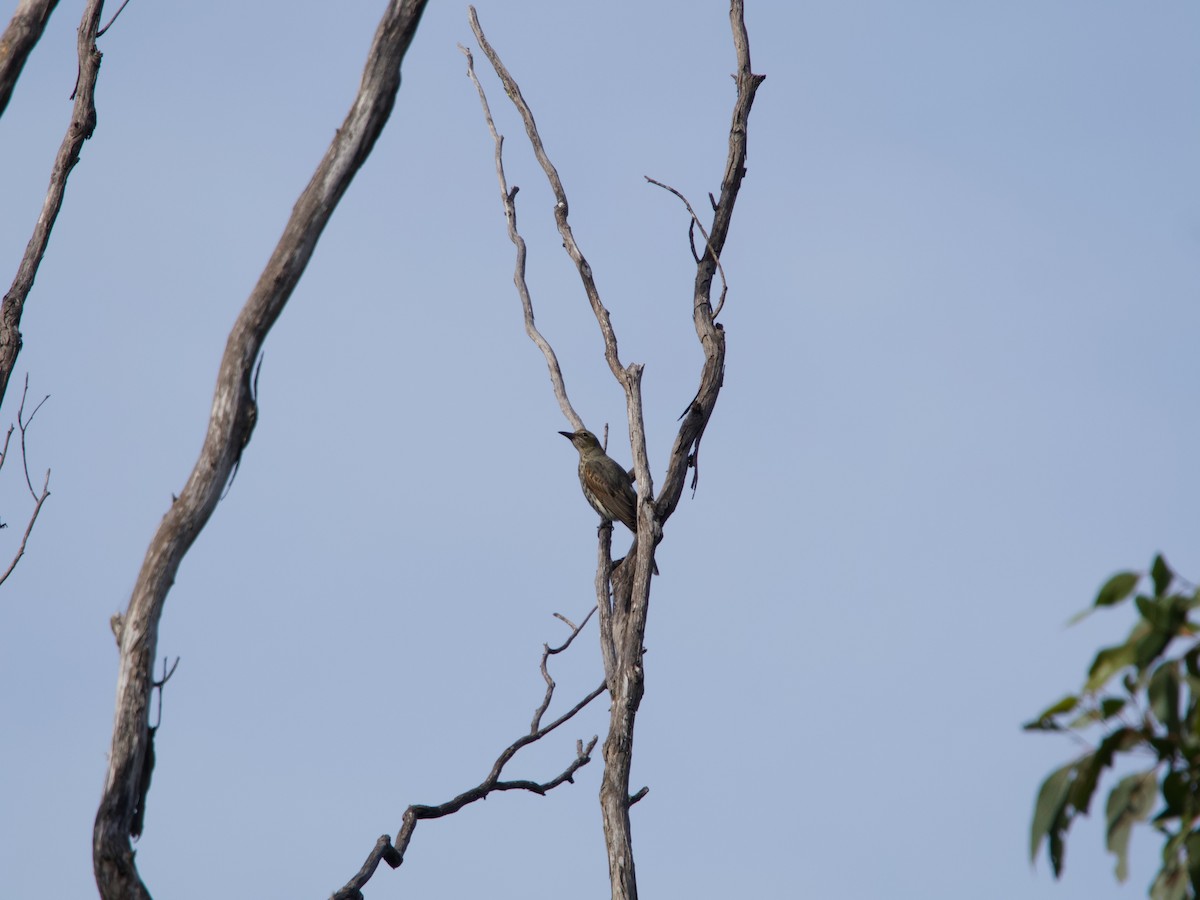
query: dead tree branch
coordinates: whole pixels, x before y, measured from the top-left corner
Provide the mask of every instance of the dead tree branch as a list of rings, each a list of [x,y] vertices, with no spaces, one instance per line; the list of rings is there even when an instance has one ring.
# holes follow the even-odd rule
[[[484,89],[475,72],[473,56],[468,48],[458,45],[467,60],[467,73],[478,93],[486,124],[494,144],[494,157],[502,204],[505,214],[509,238],[516,248],[514,283],[522,304],[526,333],[542,352],[546,360],[553,391],[563,413],[575,431],[585,428],[582,420],[569,401],[561,369],[554,350],[535,325],[532,301],[526,278],[527,246],[518,229],[515,202],[519,187],[509,188],[503,164],[503,136],[498,133]],[[600,529],[599,556],[596,583],[597,608],[600,613],[600,636],[606,674],[613,672],[611,629],[611,602],[609,584],[609,573],[611,569],[611,541],[612,529],[610,525]],[[479,28],[472,7],[472,28]],[[607,424],[604,445],[607,446]]]
[[[662,495],[655,501],[646,448],[641,390],[642,364],[622,365],[609,313],[602,302],[591,270],[568,224],[569,204],[559,174],[547,155],[530,108],[516,82],[485,37],[473,7],[469,7],[469,20],[476,39],[521,117],[535,156],[541,165],[555,197],[554,216],[567,253],[575,263],[604,342],[606,362],[625,394],[630,441],[638,490],[637,553],[613,571],[609,549],[612,528],[602,528],[596,581],[603,657],[612,704],[609,732],[604,745],[605,767],[600,795],[614,900],[635,900],[637,893],[628,807],[645,796],[646,788],[630,795],[629,786],[634,721],[644,690],[642,659],[654,548],[661,538],[662,526],[677,507],[688,467],[695,464],[699,444],[716,402],[723,379],[725,348],[723,328],[715,323],[710,288],[729,230],[733,207],[745,173],[747,121],[755,92],[764,78],[751,72],[743,0],[732,0],[730,14],[738,68],[735,78],[737,89],[725,174],[703,254],[698,254],[692,307],[695,328],[705,356],[698,390],[683,416],[671,453]],[[500,161],[502,141],[496,130],[482,90],[471,69],[493,138],[509,234],[518,248],[518,287],[529,325],[533,313],[524,284],[525,247],[515,236],[515,190],[507,190]],[[568,419],[574,415],[554,375],[557,365],[551,367],[555,392]]]
[[[33,488],[28,468],[27,432],[39,410],[49,398],[48,394],[39,402],[26,419],[24,415],[25,402],[27,398],[28,384],[28,375],[26,375],[22,397],[18,412],[17,423],[20,433],[20,442],[24,474],[28,489],[35,502],[38,498],[38,494]]]
[[[670,192],[683,202],[691,217],[689,225],[689,242],[692,247],[693,257],[698,265],[702,257],[695,253],[694,241],[692,240],[694,228],[698,227],[706,242],[706,248],[713,254],[722,283],[721,297],[712,314],[714,321],[723,307],[728,290],[728,286],[723,267],[719,258],[719,254],[713,251],[711,240],[707,231],[688,200],[680,191],[649,176],[643,176],[647,182]]]
[[[22,343],[19,327],[25,303],[47,248],[50,235],[62,205],[68,176],[79,160],[83,143],[92,136],[97,121],[94,99],[101,56],[95,42],[104,0],[89,0],[85,7],[77,37],[79,71],[70,124],[58,151],[42,208],[10,289],[0,304],[0,404],[4,398]]]
[[[43,485],[39,493],[33,487],[29,476],[26,433],[40,407],[49,399],[49,394],[39,402],[27,419],[23,416],[28,390],[28,374],[25,379],[21,402],[18,412],[17,422],[20,432],[20,443],[24,476],[34,504],[33,508],[17,550],[9,565],[0,576],[0,584],[4,583],[14,570],[24,554],[32,531],[43,506],[50,495],[48,488],[50,469],[46,471]],[[7,459],[8,449],[13,430],[11,425],[5,436],[3,448],[0,452],[0,468]]]
[[[334,209],[379,136],[391,112],[400,83],[400,67],[426,5],[425,0],[391,0],[375,33],[357,96],[310,181],[295,204],[283,234],[230,333],[220,366],[208,427],[200,456],[180,495],[167,512],[150,543],[123,619],[114,729],[108,769],[93,834],[94,871],[101,896],[107,900],[143,900],[150,896],[138,873],[129,839],[148,745],[146,735],[159,623],[166,596],[184,556],[214,510],[221,492],[248,441],[256,412],[251,379],[253,365],[268,333],[295,288]]]
[[[468,65],[468,75],[477,89],[487,125],[495,146],[495,165],[510,238],[516,248],[516,261],[514,275],[514,283],[522,303],[526,332],[545,356],[554,393],[564,414],[575,431],[582,430],[585,426],[569,401],[560,367],[554,350],[536,327],[532,303],[525,276],[527,255],[526,244],[517,227],[515,200],[519,188],[514,186],[510,191],[507,183],[502,156],[503,138],[497,131],[484,90],[475,73],[473,57],[469,49],[460,44],[459,49],[465,55]]]
[[[693,323],[705,357],[697,393],[681,417],[682,422],[673,445],[662,490],[656,502],[658,519],[665,522],[675,510],[681,497],[688,467],[695,464],[701,439],[713,410],[723,381],[725,350],[724,328],[715,322],[711,298],[712,281],[728,236],[735,203],[746,173],[748,119],[757,89],[766,77],[752,73],[748,37],[744,17],[744,0],[732,0],[730,12],[733,40],[737,62],[736,82],[737,92],[730,129],[726,165],[719,198],[714,206],[713,219],[704,254],[697,265],[693,297]]]
[[[594,735],[586,745],[577,739],[575,759],[557,776],[543,783],[526,780],[500,781],[505,766],[522,748],[540,740],[570,720],[607,689],[604,682],[579,701],[569,710],[544,727],[541,722],[552,700],[555,684],[547,669],[549,657],[567,650],[592,616],[591,610],[577,627],[556,613],[571,629],[571,635],[556,649],[544,643],[540,670],[548,686],[543,701],[537,708],[529,731],[513,742],[500,753],[487,776],[481,783],[437,806],[416,804],[410,805],[403,814],[401,827],[393,843],[389,835],[381,835],[357,874],[344,886],[333,895],[333,900],[362,900],[362,889],[373,875],[382,860],[394,869],[401,865],[419,820],[440,818],[457,812],[464,807],[498,791],[521,790],[543,795],[564,783],[572,783],[575,772],[590,762],[590,755],[599,739]]]
[[[29,519],[18,548],[13,558],[8,566],[0,576],[0,584],[3,584],[15,569],[18,563],[23,556],[31,533],[39,515],[43,505],[50,495],[48,484],[51,470],[47,470],[41,492],[35,495],[35,504]]]
[[[18,0],[17,7],[9,24],[0,37],[0,117],[4,113],[24,65],[43,33],[46,24],[59,0]]]
[[[101,36],[109,30],[113,26],[120,15],[128,4],[129,0],[123,0],[123,1],[116,11],[105,25],[101,27],[97,33],[97,38]]]

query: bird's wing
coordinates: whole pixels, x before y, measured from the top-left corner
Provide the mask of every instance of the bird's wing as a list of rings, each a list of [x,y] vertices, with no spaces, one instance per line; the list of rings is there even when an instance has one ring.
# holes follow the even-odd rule
[[[614,490],[614,485],[604,478],[599,467],[585,466],[581,472],[581,477],[585,480],[592,495],[602,499],[612,516],[627,526],[631,531],[636,532],[636,497],[630,481],[625,477],[620,482],[620,490]],[[613,463],[612,468],[613,473],[619,476],[625,476],[624,472],[617,463]]]

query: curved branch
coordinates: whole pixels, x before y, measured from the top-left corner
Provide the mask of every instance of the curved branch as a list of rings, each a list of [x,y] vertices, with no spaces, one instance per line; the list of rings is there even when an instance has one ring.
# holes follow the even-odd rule
[[[705,358],[697,393],[681,417],[682,422],[672,448],[666,477],[656,504],[658,520],[665,522],[675,510],[681,497],[688,467],[696,465],[699,446],[723,382],[725,351],[724,328],[715,322],[711,298],[712,282],[728,235],[735,203],[746,173],[748,119],[757,89],[766,76],[752,74],[747,30],[745,25],[743,0],[732,0],[730,12],[733,40],[738,66],[735,78],[737,92],[730,129],[727,159],[720,196],[715,205],[713,222],[704,252],[697,266],[693,298],[693,321]]]
[[[671,193],[681,200],[691,217],[691,221],[689,225],[689,242],[691,243],[693,256],[698,264],[702,260],[695,252],[693,233],[694,228],[699,228],[708,248],[712,249],[711,238],[689,201],[680,191],[649,176],[644,176],[646,181]],[[722,287],[721,298],[712,314],[713,320],[718,316],[723,306],[728,289],[728,284],[718,254],[714,251],[713,255],[722,281]]]
[[[610,726],[603,750],[605,764],[600,795],[613,899],[634,900],[637,896],[629,807],[645,795],[645,789],[631,795],[629,789],[634,723],[644,691],[643,653],[654,547],[661,538],[661,526],[677,506],[688,466],[695,464],[699,444],[716,402],[723,379],[725,349],[723,328],[715,323],[710,297],[712,281],[728,233],[734,202],[745,174],[746,128],[754,94],[763,77],[752,75],[742,0],[733,0],[730,12],[739,70],[736,79],[738,89],[721,200],[714,202],[714,221],[704,254],[698,257],[693,302],[693,319],[705,356],[698,392],[688,408],[671,453],[663,495],[655,502],[646,449],[641,390],[642,364],[621,365],[608,311],[601,302],[592,274],[567,223],[569,207],[560,178],[544,150],[532,113],[518,86],[484,36],[473,6],[468,9],[471,28],[524,123],[530,141],[555,195],[555,217],[564,246],[577,267],[604,340],[606,362],[625,391],[630,442],[638,491],[637,553],[613,569],[608,561],[611,529],[601,528],[596,584],[603,658],[611,699]],[[512,192],[504,191],[511,232],[513,227]],[[523,244],[519,244],[520,269],[523,265]]]
[[[103,7],[103,0],[89,0],[84,10],[77,37],[79,72],[70,124],[58,151],[42,208],[10,289],[0,304],[0,404],[3,399],[22,344],[19,328],[24,306],[46,250],[51,232],[62,205],[68,176],[79,160],[83,143],[92,136],[97,122],[94,95],[102,55],[95,46],[95,39]]]
[[[557,171],[545,151],[531,110],[522,95],[519,87],[483,34],[475,9],[469,5],[469,21],[476,38],[522,118],[534,152],[548,179],[555,198],[554,214],[566,251],[575,263],[583,283],[584,289],[600,327],[605,347],[605,357],[614,375],[623,386],[627,383],[624,368],[620,361],[615,333],[611,324],[609,313],[601,301],[590,268],[575,240],[568,221],[569,206],[566,195]]]
[[[466,57],[468,65],[468,75],[477,89],[487,125],[495,146],[495,162],[509,236],[516,248],[514,283],[522,303],[526,333],[542,352],[546,360],[554,393],[565,416],[576,432],[585,428],[582,420],[569,401],[560,367],[554,350],[535,325],[532,303],[525,276],[527,252],[525,241],[517,229],[515,200],[519,187],[508,188],[502,157],[503,137],[497,131],[484,90],[475,73],[473,57],[469,49],[459,44],[459,49]]]
[[[25,63],[43,33],[46,23],[59,0],[20,0],[9,24],[0,37],[0,117],[4,113]]]
[[[547,670],[548,657],[567,650],[592,616],[590,611],[577,627],[556,613],[571,629],[571,633],[564,643],[554,649],[544,644],[540,668],[547,685],[547,690],[543,701],[535,712],[530,730],[504,749],[494,763],[487,777],[478,785],[437,806],[411,804],[403,814],[401,827],[393,844],[388,834],[379,838],[359,871],[349,882],[333,895],[333,900],[362,900],[361,890],[377,870],[380,861],[385,861],[393,870],[401,865],[418,821],[448,816],[496,791],[522,790],[543,795],[564,783],[573,782],[573,774],[588,763],[598,738],[594,736],[585,747],[582,741],[576,741],[576,757],[560,774],[543,783],[526,780],[501,781],[500,776],[507,764],[520,749],[541,739],[571,719],[607,689],[604,682],[547,726],[540,725],[542,717],[550,705],[555,685]]]
[[[28,467],[26,433],[39,409],[49,398],[49,394],[39,402],[27,419],[23,414],[28,391],[28,375],[26,375],[21,401],[17,417],[17,425],[20,430],[20,444],[23,470],[28,489],[35,504],[33,508],[17,550],[9,565],[0,576],[0,584],[3,584],[15,569],[25,552],[31,534],[43,506],[50,495],[48,488],[51,470],[47,469],[40,493],[33,488]],[[14,428],[10,426],[0,450],[0,468],[7,458],[9,444]]]
[[[0,576],[0,584],[3,584],[12,573],[23,556],[26,549],[27,543],[43,505],[50,495],[48,488],[51,470],[47,469],[42,489],[40,494],[35,495],[35,504],[15,555],[6,569]]]
[[[230,333],[220,366],[206,437],[198,460],[177,501],[170,507],[148,547],[121,629],[120,659],[113,738],[106,778],[93,833],[94,870],[101,895],[108,900],[150,897],[134,865],[130,833],[147,743],[148,708],[159,621],[165,599],[183,557],[208,520],[251,434],[255,413],[250,371],[268,332],[283,309],[311,257],[321,233],[353,177],[370,152],[392,110],[400,82],[400,66],[417,28],[426,0],[392,0],[377,28],[357,95],[346,118],[294,208],[282,236]]]
[[[653,499],[653,484],[650,474],[641,409],[640,380],[643,367],[639,364],[622,365],[609,312],[601,300],[591,270],[578,245],[568,222],[569,204],[560,178],[544,147],[531,110],[518,85],[484,35],[474,7],[469,5],[469,21],[475,36],[523,121],[534,152],[547,177],[555,197],[554,215],[564,248],[577,267],[583,287],[600,329],[605,347],[605,357],[614,376],[625,392],[630,441],[639,496],[639,530],[638,570],[644,568],[647,575],[653,567],[653,549],[660,539],[661,528],[653,519],[655,508],[647,502]]]

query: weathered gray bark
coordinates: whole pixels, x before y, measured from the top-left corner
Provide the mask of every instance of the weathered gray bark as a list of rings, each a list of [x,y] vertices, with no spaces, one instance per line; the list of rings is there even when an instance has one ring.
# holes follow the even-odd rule
[[[27,59],[43,33],[46,23],[59,0],[19,0],[12,19],[0,38],[0,117],[4,112]]]
[[[148,713],[159,621],[167,594],[182,559],[212,513],[253,429],[256,413],[250,373],[267,333],[282,311],[312,255],[319,236],[359,167],[366,159],[390,115],[400,83],[400,66],[426,4],[425,0],[392,0],[378,26],[356,99],[311,180],[296,203],[283,234],[231,331],[219,370],[208,429],[200,456],[180,495],[164,517],[149,546],[124,617],[117,623],[120,658],[113,737],[105,785],[94,825],[94,871],[101,896],[107,900],[127,900],[150,897],[135,865],[129,834],[135,811],[144,800],[139,795],[149,747]]]
[[[607,674],[611,698],[610,727],[603,749],[605,764],[600,794],[613,900],[636,900],[637,890],[629,809],[633,801],[630,791],[630,773],[636,715],[645,689],[642,661],[655,542],[661,538],[662,526],[674,512],[682,494],[688,468],[696,465],[699,446],[724,381],[725,330],[713,320],[712,283],[729,230],[734,205],[745,174],[748,116],[762,76],[752,74],[743,0],[732,0],[730,14],[738,67],[736,75],[737,93],[730,132],[726,168],[706,247],[698,262],[693,295],[693,321],[705,357],[697,392],[684,414],[672,449],[660,497],[654,502],[645,444],[640,389],[641,365],[629,365],[618,378],[625,388],[639,499],[637,558],[618,567],[612,579],[611,628],[615,665]]]
[[[10,289],[0,304],[0,404],[4,398],[22,343],[19,327],[24,305],[47,247],[50,235],[61,207],[69,174],[79,160],[82,145],[92,134],[96,125],[94,97],[101,57],[95,43],[104,0],[89,0],[83,14],[77,37],[79,72],[71,121],[56,157],[44,203]],[[42,25],[53,4],[43,11],[38,8],[47,4],[21,3],[4,39],[21,18],[23,35],[30,24],[21,17],[25,6],[35,7],[26,11],[31,19],[42,14]],[[14,83],[24,61],[23,56],[7,65],[16,68],[7,75]],[[0,78],[4,78],[5,61],[0,58]],[[0,112],[9,98],[3,94]],[[31,48],[30,44],[23,49],[26,56]],[[0,46],[0,56],[6,48]]]
[[[743,0],[732,0],[730,12],[738,69],[735,77],[737,88],[726,168],[704,252],[698,256],[693,298],[693,322],[705,357],[697,392],[685,411],[671,452],[662,493],[655,501],[646,448],[641,393],[642,364],[621,364],[616,337],[588,265],[568,223],[569,205],[559,175],[546,154],[531,111],[515,81],[485,37],[472,7],[469,13],[474,34],[522,118],[534,152],[555,194],[555,216],[564,247],[576,266],[603,338],[607,363],[626,394],[628,426],[639,498],[636,551],[610,572],[610,528],[601,528],[596,585],[606,682],[612,700],[609,731],[603,749],[605,764],[600,794],[613,900],[636,900],[637,890],[629,809],[645,792],[630,795],[630,777],[635,719],[645,689],[642,659],[654,549],[662,535],[662,527],[679,503],[688,469],[697,464],[698,448],[724,382],[725,330],[713,320],[712,284],[729,231],[735,201],[745,175],[747,121],[756,91],[764,76],[752,74]],[[511,238],[517,248],[516,282],[525,312],[527,332],[544,353],[563,413],[577,430],[581,420],[568,401],[555,355],[536,328],[524,276],[525,246],[516,228],[515,189],[508,189],[501,158],[502,139],[496,131],[481,87],[485,115],[495,142],[497,171]]]

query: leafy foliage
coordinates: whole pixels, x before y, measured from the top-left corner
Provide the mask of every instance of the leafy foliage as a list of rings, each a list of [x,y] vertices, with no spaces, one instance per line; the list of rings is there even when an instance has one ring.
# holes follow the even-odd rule
[[[1038,791],[1031,829],[1030,859],[1035,859],[1045,841],[1053,873],[1059,878],[1063,870],[1066,835],[1075,817],[1087,814],[1104,770],[1124,756],[1153,762],[1150,766],[1120,779],[1110,790],[1106,805],[1106,844],[1117,860],[1115,877],[1126,879],[1129,840],[1135,824],[1147,821],[1164,836],[1162,865],[1148,891],[1152,900],[1193,900],[1200,897],[1200,638],[1200,624],[1189,617],[1200,604],[1200,589],[1183,583],[1159,554],[1147,573],[1121,572],[1110,578],[1101,588],[1092,607],[1075,620],[1099,608],[1118,606],[1133,597],[1138,619],[1123,643],[1101,649],[1091,664],[1081,692],[1061,698],[1023,727],[1030,731],[1085,733],[1096,742],[1093,749],[1049,774]],[[1167,654],[1182,641],[1190,641],[1179,655]]]

